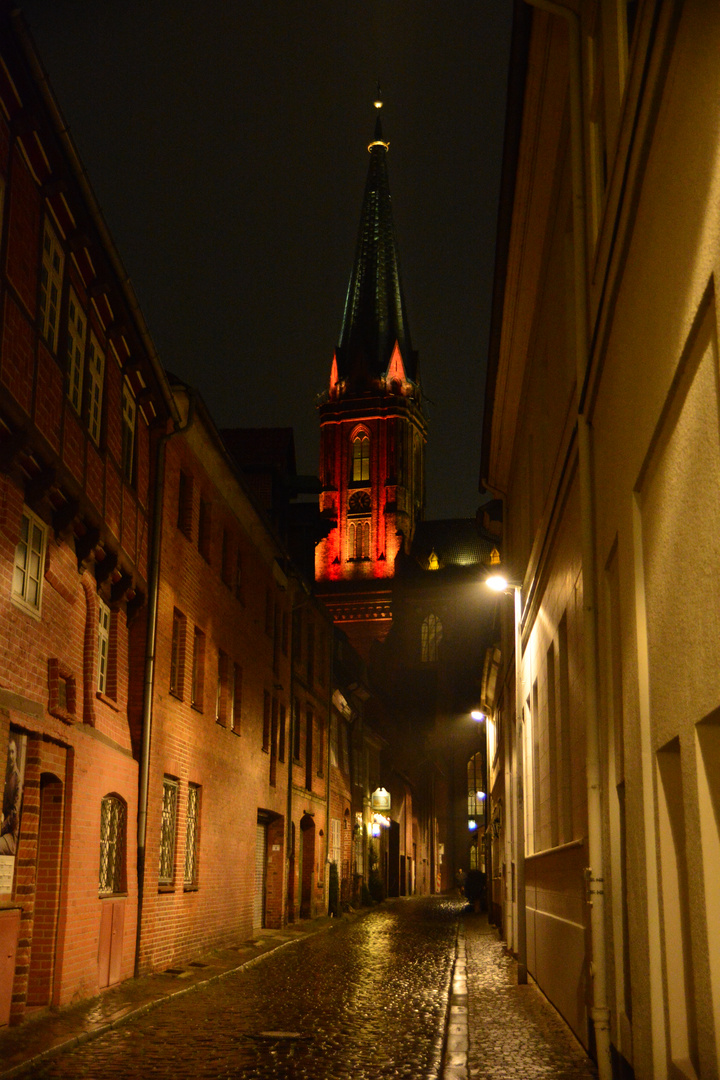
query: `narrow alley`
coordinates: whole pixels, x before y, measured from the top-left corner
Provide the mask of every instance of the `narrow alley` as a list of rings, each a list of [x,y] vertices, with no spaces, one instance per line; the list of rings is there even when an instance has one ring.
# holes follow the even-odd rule
[[[115,1026],[73,1049],[71,1040],[83,1037],[84,1011],[67,1012],[61,1044],[69,1048],[31,1059],[42,1034],[42,1020],[25,1026],[25,1061],[21,1063],[22,1031],[6,1032],[0,1037],[0,1059],[17,1063],[0,1073],[0,1080],[30,1075],[39,1080],[112,1080],[203,1078],[312,1078],[318,1080],[401,1078],[451,1080],[475,1078],[536,1077],[588,1080],[596,1075],[582,1048],[534,985],[517,987],[514,963],[483,916],[466,914],[460,900],[434,897],[390,902],[356,919],[325,923],[320,931],[294,939],[289,932],[275,936],[272,950],[183,992],[179,976],[172,996],[138,1006],[137,987],[131,982],[121,991],[132,1006]],[[141,982],[161,985],[162,975]],[[116,991],[118,1013],[124,1009]]]

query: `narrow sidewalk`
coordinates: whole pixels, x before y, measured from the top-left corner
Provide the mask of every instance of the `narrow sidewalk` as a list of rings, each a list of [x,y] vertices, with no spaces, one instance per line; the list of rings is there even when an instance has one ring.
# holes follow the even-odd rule
[[[517,965],[498,937],[496,929],[488,924],[487,916],[465,913],[461,916],[442,1076],[442,1080],[506,1080],[509,1076],[529,1080],[597,1080],[597,1069],[568,1026],[530,977],[527,986],[517,986]]]
[[[254,963],[268,953],[326,929],[336,921],[330,917],[321,917],[288,925],[278,930],[265,929],[257,932],[255,937],[236,946],[208,951],[183,964],[136,979],[129,979],[76,1006],[40,1009],[18,1026],[0,1028],[0,1080],[6,1080],[31,1074],[35,1065],[44,1059],[95,1038],[133,1016],[151,1009],[172,997],[198,989],[219,978]],[[342,920],[356,919],[364,914],[364,910],[341,916]]]

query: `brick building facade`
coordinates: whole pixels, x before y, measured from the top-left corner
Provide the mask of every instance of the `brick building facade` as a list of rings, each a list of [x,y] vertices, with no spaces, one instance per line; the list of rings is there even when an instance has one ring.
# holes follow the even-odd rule
[[[7,756],[0,842],[0,938],[8,962],[0,990],[0,1023],[20,1020],[27,1007],[62,1004],[129,976],[133,971],[137,897],[133,824],[137,813],[138,769],[128,717],[130,682],[128,661],[147,589],[148,533],[154,435],[171,414],[170,398],[130,287],[47,84],[40,81],[35,54],[3,5],[0,11],[2,47],[0,87],[0,553],[0,747]]]

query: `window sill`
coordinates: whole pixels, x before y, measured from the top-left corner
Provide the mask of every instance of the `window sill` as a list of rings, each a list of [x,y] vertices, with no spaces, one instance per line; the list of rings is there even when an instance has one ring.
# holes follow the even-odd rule
[[[196,893],[199,891],[199,887],[196,883],[192,885],[184,885],[183,890],[184,893]]]
[[[175,892],[175,884],[158,884],[158,894],[167,894]]]
[[[240,728],[232,727],[228,729],[232,734],[238,737],[242,736],[241,735],[241,732]]]
[[[67,724],[70,725],[77,723],[78,719],[76,715],[55,707],[51,707],[47,710],[54,718],[58,719]]]
[[[97,898],[101,901],[109,901],[122,899],[127,898],[128,894],[125,890],[124,892],[108,893],[99,893]]]
[[[104,693],[96,690],[96,700],[101,701],[114,711],[119,713],[120,708],[117,702]]]
[[[177,701],[182,701],[184,700],[181,693],[174,689],[170,687],[169,692],[170,696],[174,697]]]
[[[202,714],[204,710],[203,709],[202,703],[191,702],[191,708],[196,712]]]

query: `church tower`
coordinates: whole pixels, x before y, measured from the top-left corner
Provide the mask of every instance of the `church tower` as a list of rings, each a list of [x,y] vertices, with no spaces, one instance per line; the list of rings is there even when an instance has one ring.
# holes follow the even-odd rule
[[[407,551],[424,510],[424,452],[427,430],[422,410],[417,353],[413,350],[401,284],[387,167],[388,142],[383,140],[380,116],[381,101],[375,103],[378,113],[374,138],[368,148],[370,156],[354,263],[349,284],[340,336],[331,365],[329,384],[319,403],[321,435],[320,470],[322,489],[319,508],[331,531],[316,547],[315,573],[318,592],[355,647],[367,658],[373,639],[383,639],[392,624],[391,584],[398,555]]]

